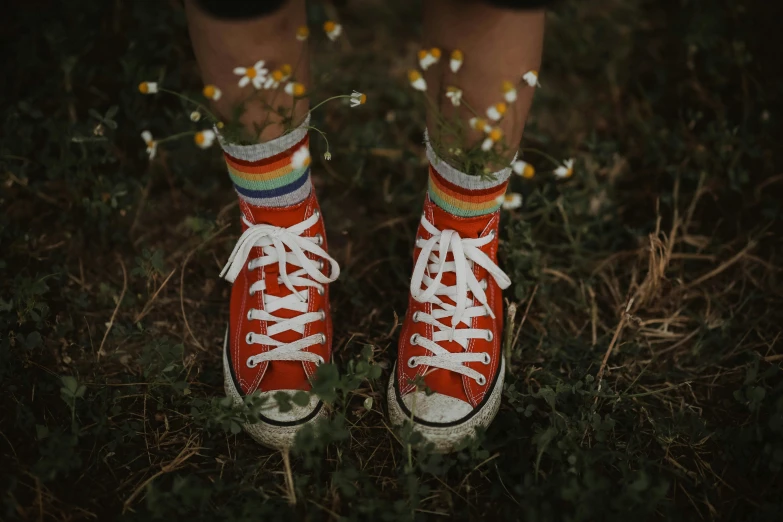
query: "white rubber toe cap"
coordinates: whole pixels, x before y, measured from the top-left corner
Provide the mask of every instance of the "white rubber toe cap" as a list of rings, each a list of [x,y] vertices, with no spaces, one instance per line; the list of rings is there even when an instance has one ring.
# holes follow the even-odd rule
[[[292,409],[285,412],[281,412],[277,401],[274,396],[278,393],[283,392],[291,397],[299,391],[297,390],[276,390],[272,391],[259,393],[261,397],[266,399],[261,413],[266,418],[274,422],[287,423],[296,422],[306,418],[318,407],[319,403],[318,395],[313,394],[309,394],[309,403],[304,406],[299,406],[291,402]]]
[[[446,395],[438,393],[434,393],[427,395],[425,391],[416,391],[403,396],[402,400],[408,410],[412,412],[416,418],[426,422],[437,423],[448,423],[458,421],[464,418],[473,411],[473,407],[468,403],[462,400]]]

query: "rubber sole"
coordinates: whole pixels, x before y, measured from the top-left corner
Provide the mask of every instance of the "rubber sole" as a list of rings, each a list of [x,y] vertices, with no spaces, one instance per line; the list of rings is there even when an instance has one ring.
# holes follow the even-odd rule
[[[394,382],[397,376],[395,364],[388,386],[388,406],[391,423],[396,426],[402,425],[406,421],[413,421],[414,430],[424,436],[427,441],[435,444],[435,452],[446,453],[453,451],[459,442],[465,438],[475,436],[475,429],[479,427],[486,428],[494,419],[499,409],[501,401],[505,369],[505,362],[503,358],[499,371],[499,374],[487,399],[479,406],[479,410],[474,412],[466,418],[464,422],[450,423],[446,426],[439,426],[417,422],[413,412],[413,417],[405,412],[400,404]]]
[[[308,424],[314,423],[327,415],[322,402],[318,401],[317,405],[310,414],[305,417],[302,422],[292,423],[270,423],[262,421],[255,423],[242,425],[245,432],[256,442],[270,449],[285,451],[291,448],[297,432]],[[243,394],[238,390],[230,369],[227,353],[228,347],[228,329],[224,340],[223,357],[224,385],[226,396],[231,397],[236,405],[243,404]]]

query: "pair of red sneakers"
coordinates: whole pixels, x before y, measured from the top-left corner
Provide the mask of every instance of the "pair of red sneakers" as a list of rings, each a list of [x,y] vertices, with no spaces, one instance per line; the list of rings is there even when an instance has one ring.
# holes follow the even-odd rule
[[[464,437],[473,435],[476,427],[485,427],[493,420],[500,403],[504,372],[501,344],[503,321],[501,291],[511,283],[496,264],[499,212],[471,218],[454,217],[426,198],[413,256],[414,262],[408,309],[399,339],[397,364],[388,384],[388,407],[392,424],[401,425],[406,419],[441,451],[448,451]],[[243,233],[221,275],[234,284],[231,295],[230,320],[224,343],[224,372],[226,394],[241,403],[242,397],[256,392],[268,397],[259,422],[243,426],[258,443],[281,450],[291,446],[298,429],[328,414],[325,405],[312,393],[308,404],[280,412],[274,394],[309,390],[318,365],[332,360],[332,332],[328,284],[339,278],[339,265],[328,253],[323,219],[313,191],[305,201],[291,207],[262,209],[242,203]]]

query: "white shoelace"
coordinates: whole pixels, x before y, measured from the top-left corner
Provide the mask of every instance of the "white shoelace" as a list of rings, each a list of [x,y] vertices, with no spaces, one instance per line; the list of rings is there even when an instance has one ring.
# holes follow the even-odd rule
[[[421,364],[455,372],[473,379],[483,386],[487,379],[480,373],[463,364],[469,362],[491,363],[489,353],[453,353],[440,346],[438,342],[453,341],[461,345],[463,350],[467,350],[470,339],[485,339],[492,342],[493,334],[491,330],[476,329],[471,327],[473,317],[490,316],[495,317],[485,294],[487,280],[478,281],[473,271],[474,264],[481,266],[491,275],[501,289],[507,288],[511,282],[509,277],[479,248],[494,240],[494,232],[479,238],[463,238],[454,230],[439,230],[422,215],[421,224],[432,236],[428,239],[417,238],[416,246],[421,249],[414,268],[410,288],[411,294],[417,302],[433,304],[432,313],[416,312],[413,317],[414,322],[423,322],[434,327],[432,341],[415,333],[409,341],[428,350],[435,355],[412,357],[407,361],[410,368]],[[456,285],[447,287],[441,282],[445,272],[456,272]],[[451,317],[451,327],[445,325],[438,320]],[[443,300],[438,296],[446,296],[453,300],[453,305]],[[453,255],[453,261],[447,261],[448,253]],[[468,328],[456,328],[461,322]],[[468,291],[472,292],[472,298],[468,298]]]
[[[249,270],[277,263],[279,272],[277,282],[285,285],[292,293],[284,297],[277,297],[266,293],[267,286],[264,278],[254,283],[249,288],[250,296],[262,291],[264,310],[249,309],[247,319],[267,322],[267,335],[250,332],[246,337],[247,343],[273,346],[271,350],[249,357],[246,364],[251,368],[265,361],[305,361],[319,364],[325,362],[320,355],[304,351],[307,347],[326,342],[326,336],[322,334],[311,335],[291,343],[283,343],[272,338],[276,335],[291,329],[304,336],[305,327],[310,323],[325,319],[325,311],[309,312],[308,291],[300,292],[297,288],[315,287],[319,294],[323,294],[325,284],[331,283],[339,277],[340,269],[336,261],[321,248],[323,237],[319,234],[314,237],[302,237],[302,233],[317,223],[320,213],[316,210],[313,215],[302,222],[287,228],[263,224],[252,224],[243,215],[243,220],[248,226],[237,243],[220,275],[233,283],[246,264]],[[306,251],[328,261],[330,265],[330,276],[322,274],[323,260],[316,263],[306,256]],[[280,309],[292,310],[301,313],[293,318],[285,318],[272,315]],[[254,247],[262,247],[263,256],[247,261]],[[302,268],[289,274],[287,270],[287,263]]]

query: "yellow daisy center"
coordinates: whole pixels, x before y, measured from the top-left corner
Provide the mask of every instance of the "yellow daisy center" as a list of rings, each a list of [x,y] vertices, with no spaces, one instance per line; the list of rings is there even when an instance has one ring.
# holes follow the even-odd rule
[[[224,128],[224,123],[222,122],[218,122],[216,125],[218,129],[220,129]]]
[[[303,38],[307,38],[309,35],[309,31],[308,27],[303,25],[303,26],[298,27],[298,28],[296,33],[298,37]]]
[[[362,94],[359,98],[360,105],[361,104],[365,104],[367,98],[365,94]]]
[[[290,64],[284,64],[280,69],[284,76],[290,76],[292,72],[292,68]]]
[[[514,195],[512,194],[507,194],[504,196],[504,200],[506,203],[510,203],[514,201]]]
[[[414,70],[410,70],[408,73],[408,77],[411,83],[412,83],[420,79],[421,79],[421,75],[418,71]]]
[[[423,60],[427,56],[428,52],[427,50],[423,49],[422,49],[418,51],[417,55],[419,60]]]
[[[283,72],[280,70],[274,70],[271,75],[274,80],[278,82],[281,81],[284,76]]]
[[[504,81],[502,84],[502,91],[504,92],[508,92],[513,90],[514,89],[514,85],[509,81]]]
[[[254,69],[256,68],[248,68],[246,71],[245,75],[249,78],[251,79],[255,77],[257,73],[258,72]]]
[[[329,20],[324,23],[324,30],[328,33],[330,33],[334,31],[336,27],[336,23],[333,21]]]
[[[486,121],[482,119],[478,119],[474,120],[474,129],[479,130],[483,130],[486,126]]]
[[[458,50],[454,50],[451,55],[451,59],[454,60],[459,61],[463,61],[463,55],[462,51]]]
[[[201,145],[204,143],[205,139],[203,132],[199,132],[194,136],[194,140],[196,144]]]
[[[533,166],[529,164],[526,164],[523,170],[523,177],[528,179],[533,177],[535,173],[535,170]]]
[[[499,113],[502,115],[506,113],[507,107],[505,103],[501,102],[502,103],[498,103],[495,107],[498,113]]]
[[[441,50],[438,48],[435,47],[430,50],[430,53],[434,58],[439,59],[441,56]]]
[[[214,85],[206,85],[203,89],[202,93],[206,98],[210,98],[210,99],[214,97],[216,92],[216,89]]]
[[[138,88],[140,93],[145,94],[147,94],[149,91],[149,86],[147,82],[143,82],[139,84]]]
[[[502,132],[499,128],[495,128],[490,131],[489,136],[490,139],[495,142],[499,141],[502,137],[503,136]]]
[[[304,95],[305,94],[305,90],[304,86],[300,83],[295,83],[293,87],[293,95],[299,97]]]

